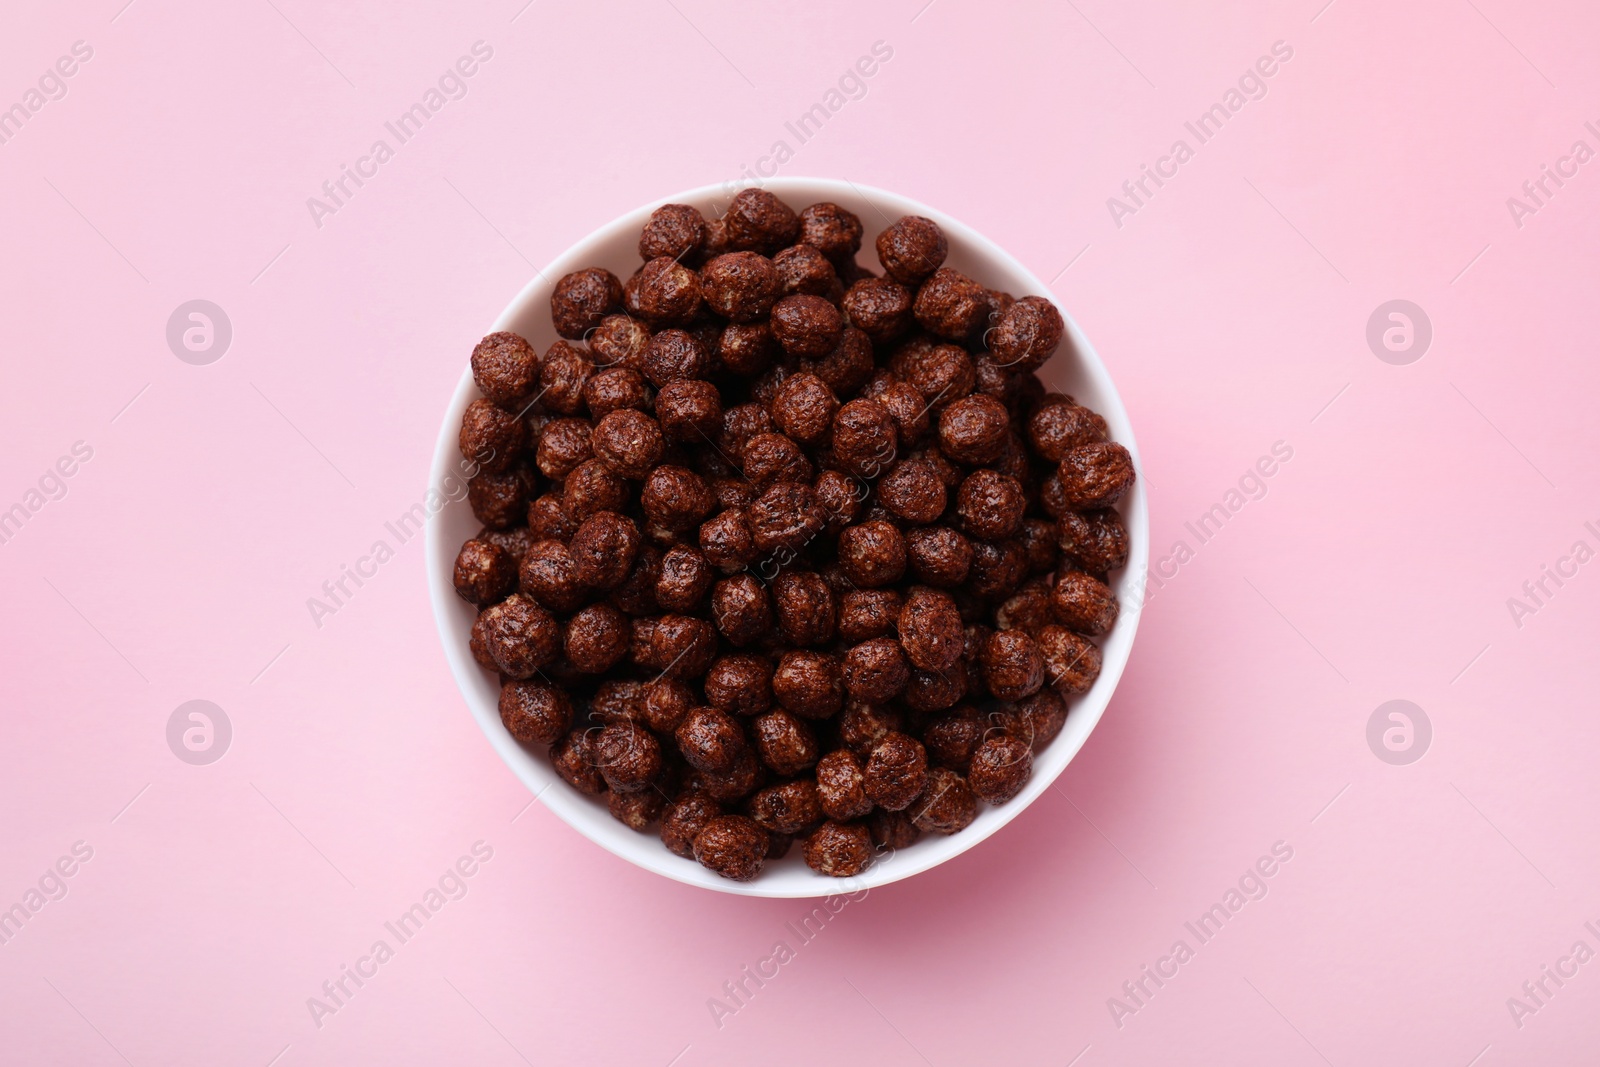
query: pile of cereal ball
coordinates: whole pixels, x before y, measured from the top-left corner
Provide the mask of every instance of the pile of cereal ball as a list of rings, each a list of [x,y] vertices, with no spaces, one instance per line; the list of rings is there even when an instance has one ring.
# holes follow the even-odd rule
[[[1061,314],[1042,296],[1011,297],[945,266],[947,237],[929,218],[903,216],[876,238],[881,278],[855,261],[864,233],[859,217],[830,202],[795,211],[767,191],[745,190],[715,220],[684,204],[658,207],[638,239],[643,264],[625,283],[604,268],[581,269],[558,280],[550,304],[557,340],[542,354],[511,332],[485,336],[470,358],[480,397],[464,413],[460,449],[478,468],[468,499],[484,530],[463,545],[453,571],[456,592],[481,610],[470,633],[473,656],[501,678],[500,717],[516,740],[546,749],[557,773],[578,791],[604,797],[615,818],[729,879],[750,880],[798,840],[806,864],[825,875],[854,876],[884,851],[967,827],[982,803],[1005,804],[1026,785],[1035,754],[1063,729],[1069,699],[1092,686],[1119,605],[1106,577],[1127,562],[1128,534],[1114,507],[1135,479],[1130,453],[1108,439],[1104,418],[1065,395],[1047,392],[1035,373],[1064,338]]]

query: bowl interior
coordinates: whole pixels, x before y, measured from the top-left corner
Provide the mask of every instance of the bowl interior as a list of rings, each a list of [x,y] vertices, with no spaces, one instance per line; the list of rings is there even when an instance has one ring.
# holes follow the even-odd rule
[[[1020,795],[999,808],[980,804],[980,814],[965,830],[947,837],[927,836],[849,880],[817,875],[803,864],[797,847],[751,883],[734,883],[668,851],[654,834],[631,831],[610,815],[603,801],[577,793],[556,776],[544,752],[525,749],[502,726],[498,712],[498,681],[473,660],[467,642],[476,611],[454,594],[451,577],[458,547],[480,528],[462,494],[462,460],[456,444],[462,413],[478,393],[467,368],[444,415],[429,484],[443,504],[427,521],[428,578],[432,604],[447,659],[469,709],[499,755],[541,801],[584,836],[637,865],[679,881],[734,894],[770,897],[811,897],[884,885],[930,868],[978,844],[1016,816],[1046,789],[1083,745],[1107,705],[1127,662],[1137,626],[1148,551],[1148,516],[1143,481],[1138,482],[1119,507],[1131,538],[1130,564],[1112,580],[1124,608],[1113,630],[1101,641],[1104,668],[1090,691],[1073,699],[1063,732],[1035,758],[1033,775]],[[860,261],[877,270],[873,240],[894,219],[910,213],[931,218],[942,226],[950,242],[947,264],[992,287],[1016,294],[1051,296],[1046,286],[1009,255],[975,231],[933,209],[893,193],[834,179],[780,178],[763,185],[796,209],[811,203],[830,200],[858,214],[866,230]],[[662,202],[694,204],[710,217],[720,214],[736,189],[710,185],[646,205],[606,225],[567,251],[523,288],[490,329],[520,333],[541,352],[558,338],[550,322],[549,298],[555,281],[570,271],[599,265],[626,279],[638,266],[637,237],[650,212]],[[1040,373],[1049,388],[1071,394],[1106,417],[1112,438],[1127,447],[1139,463],[1133,431],[1111,378],[1065,307],[1068,337]]]

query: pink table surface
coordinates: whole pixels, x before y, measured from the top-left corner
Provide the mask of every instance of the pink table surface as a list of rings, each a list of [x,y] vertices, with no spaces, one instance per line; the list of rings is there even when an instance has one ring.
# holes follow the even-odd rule
[[[1485,0],[980,4],[965,0],[747,5],[725,0],[470,0],[452,5],[100,0],[11,6],[0,42],[0,107],[16,102],[1,150],[1,509],[22,505],[0,548],[6,617],[0,906],[28,913],[0,948],[0,1061],[21,1064],[710,1064],[851,1062],[1081,1064],[1563,1064],[1589,1061],[1600,1031],[1600,883],[1596,620],[1600,596],[1600,424],[1594,417],[1600,101],[1593,5]],[[665,882],[604,853],[535,804],[487,746],[448,676],[425,595],[421,538],[398,545],[383,526],[421,498],[441,412],[471,345],[537,266],[627,208],[771,162],[781,140],[784,173],[842,177],[904,192],[971,222],[1048,280],[1108,361],[1139,429],[1161,574],[1123,684],[1087,747],[1045,797],[989,842],[939,869],[848,902],[800,936],[808,902],[735,899]],[[191,766],[168,747],[168,719],[191,699],[220,706],[233,731],[223,759]],[[195,298],[224,309],[232,344],[205,366],[174,357],[168,317]],[[1400,698],[1432,724],[1423,758],[1392,764],[1367,739],[1375,709]],[[396,551],[333,615],[314,621],[306,602],[384,538]],[[1372,348],[1367,321],[1392,299],[1423,309],[1432,344]],[[445,78],[437,112],[404,144],[385,130],[478,43],[471,78]],[[442,883],[441,907],[404,943],[385,928]],[[348,165],[369,172],[330,212],[306,205]],[[803,144],[787,126],[820,102],[828,116]],[[1227,121],[1204,141],[1187,127],[1216,103]],[[1245,477],[1275,446],[1293,456],[1260,482]],[[1204,941],[1189,926],[1219,903],[1228,921]],[[887,57],[867,79],[845,77],[877,44]],[[1221,529],[1202,541],[1190,526],[1220,503]],[[393,158],[360,163],[382,137]]]

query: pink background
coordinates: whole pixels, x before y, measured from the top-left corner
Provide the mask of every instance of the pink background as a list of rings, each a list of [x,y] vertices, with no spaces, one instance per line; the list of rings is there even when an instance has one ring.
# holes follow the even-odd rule
[[[1600,924],[1595,617],[1600,566],[1584,567],[1518,628],[1506,602],[1600,521],[1594,351],[1600,161],[1587,164],[1518,228],[1505,202],[1600,124],[1599,16],[1579,3],[1305,1],[987,6],[966,0],[748,5],[725,0],[397,5],[100,0],[11,10],[0,43],[0,107],[18,100],[79,39],[94,55],[0,150],[4,204],[0,510],[18,502],[78,440],[94,454],[0,551],[6,605],[0,908],[17,901],[79,840],[94,854],[0,951],[6,1063],[805,1063],[846,1052],[874,1063],[1017,1063],[1538,1064],[1578,1062],[1600,1039],[1600,961],[1586,964],[1518,1027],[1506,1002]],[[793,937],[807,904],[715,896],[638,871],[582,839],[528,798],[467,715],[436,644],[417,538],[318,629],[305,604],[421,496],[441,413],[471,345],[539,265],[620,212],[676,190],[737,177],[784,138],[796,152],[782,173],[842,177],[906,193],[970,222],[1051,282],[1115,375],[1139,432],[1152,508],[1153,564],[1280,439],[1294,456],[1153,598],[1119,695],[1056,788],[980,849],[845,907],[812,943]],[[319,229],[305,203],[479,39],[494,49],[468,86]],[[319,1029],[305,1005],[479,840],[494,850],[466,887]],[[1294,56],[1138,213],[1114,224],[1105,202],[1169,145],[1280,39]],[[1294,858],[1120,1028],[1106,1006],[1280,840]],[[196,297],[222,305],[234,326],[231,349],[208,367],[179,362],[164,339],[172,309]],[[1380,362],[1365,342],[1367,317],[1389,299],[1414,300],[1433,322],[1432,348],[1407,367]],[[226,757],[202,768],[175,759],[164,734],[174,707],[214,700],[234,726]],[[1434,739],[1420,762],[1392,767],[1367,747],[1368,716],[1397,697],[1424,708]],[[894,55],[804,146],[785,130],[880,39]],[[796,956],[719,1028],[706,1004],[782,939]]]

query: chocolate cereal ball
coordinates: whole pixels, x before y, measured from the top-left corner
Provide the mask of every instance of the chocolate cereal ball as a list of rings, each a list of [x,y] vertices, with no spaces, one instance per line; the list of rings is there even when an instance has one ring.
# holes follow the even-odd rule
[[[791,482],[781,482],[768,487],[746,513],[753,546],[759,555],[766,556],[779,551],[798,552],[822,529],[827,519],[810,486]]]
[[[593,589],[608,590],[616,587],[627,577],[640,545],[640,533],[632,520],[614,512],[602,511],[585,518],[568,546],[576,563],[578,580]]]
[[[1003,403],[987,396],[975,394],[959,399],[946,406],[940,414],[938,424],[939,447],[946,457],[956,462],[970,465],[989,464],[999,458],[1005,447],[1010,424],[1009,414]]]
[[[721,804],[707,794],[690,791],[681,794],[667,806],[662,815],[660,834],[663,842],[670,851],[684,858],[694,858],[693,841],[710,821],[724,814]]]
[[[597,795],[607,790],[606,782],[596,765],[592,735],[582,728],[571,731],[553,745],[550,752],[551,761],[557,774],[570,785],[587,795]]]
[[[486,399],[480,398],[471,402],[464,413],[458,443],[462,456],[476,464],[480,470],[497,473],[507,471],[522,454],[526,438],[526,426],[520,419]]]
[[[831,388],[817,375],[809,373],[797,373],[787,377],[778,388],[772,403],[770,413],[777,426],[789,437],[804,444],[817,445],[827,437],[839,404]]]
[[[654,210],[641,233],[638,248],[641,259],[648,260],[664,257],[693,265],[707,240],[707,223],[701,212],[693,206],[678,204],[666,204]]]
[[[600,729],[592,744],[596,764],[610,789],[621,792],[636,792],[647,788],[662,769],[662,754],[659,742],[650,731],[633,722],[622,721],[609,724]]]
[[[619,721],[642,721],[644,683],[623,679],[612,679],[599,684],[589,702],[588,708],[591,717],[602,724]]]
[[[596,369],[584,350],[567,341],[561,340],[553,343],[546,353],[540,367],[539,394],[541,404],[550,411],[569,416],[578,414],[583,409],[583,390]]]
[[[887,810],[898,811],[907,808],[922,791],[926,783],[928,768],[926,752],[922,744],[904,733],[890,732],[872,750],[864,771],[864,790],[873,803]]]
[[[843,705],[844,685],[841,665],[834,656],[818,652],[797,650],[784,653],[773,675],[772,686],[775,699],[781,707],[803,718],[816,720],[825,719],[837,713]]]
[[[913,446],[926,434],[930,421],[928,404],[916,388],[906,382],[880,375],[863,388],[863,396],[875,400],[887,410],[894,421],[901,446]]]
[[[668,677],[658,677],[643,685],[640,712],[644,724],[663,737],[670,737],[698,704],[695,693],[687,683]]]
[[[579,567],[567,544],[554,540],[541,540],[530,547],[519,569],[521,591],[549,610],[561,613],[573,612],[588,599],[589,591],[579,576]]]
[[[760,790],[749,801],[749,815],[757,824],[772,832],[786,834],[801,834],[823,821],[824,815],[818,800],[816,782],[806,779],[798,779]]]
[[[860,330],[847,325],[842,332],[838,344],[826,355],[818,359],[802,359],[799,366],[802,371],[815,374],[837,395],[846,395],[856,392],[873,375],[875,368],[872,343]]]
[[[803,855],[808,866],[820,873],[834,877],[850,877],[860,873],[870,866],[874,856],[873,842],[867,827],[859,823],[847,824],[829,820],[816,829],[804,842]]]
[[[593,456],[591,437],[592,426],[586,421],[578,419],[558,419],[548,423],[540,437],[536,454],[536,463],[541,473],[553,480],[563,480],[580,464]]]
[[[872,839],[880,850],[895,851],[909,847],[917,841],[921,834],[908,813],[904,811],[893,812],[876,808],[868,818],[867,823]]]
[[[825,298],[807,294],[785,296],[772,306],[770,319],[773,335],[786,353],[792,356],[814,358],[825,356],[839,343],[845,324],[839,309]]]
[[[769,844],[768,833],[750,819],[735,815],[722,815],[709,820],[693,840],[693,856],[705,867],[724,877],[737,881],[750,881],[759,875]]]
[[[703,345],[690,334],[680,329],[665,329],[651,337],[643,353],[641,370],[647,379],[660,389],[675,381],[698,379],[703,377],[709,365],[709,356]]]
[[[874,479],[887,470],[897,457],[898,433],[893,418],[883,405],[873,399],[859,398],[845,404],[834,413],[831,431],[835,454],[852,472],[863,478]]]
[[[713,311],[732,322],[749,323],[766,316],[780,294],[780,275],[772,260],[755,252],[743,251],[724,254],[711,260],[701,269],[700,284],[706,305]]]
[[[708,560],[725,573],[732,573],[741,569],[755,560],[758,555],[746,508],[730,508],[724,510],[701,526],[697,535],[699,547]]]
[[[487,540],[473,539],[464,543],[457,557],[453,572],[453,585],[458,595],[469,603],[485,605],[497,602],[511,593],[517,587],[516,567],[509,553]]]
[[[1053,624],[1055,620],[1051,605],[1051,586],[1043,581],[1035,580],[1025,584],[996,610],[995,623],[1000,630],[1018,630],[1033,635],[1045,626]]]
[[[707,672],[703,684],[706,701],[712,707],[728,713],[755,716],[767,712],[773,704],[772,679],[775,667],[771,659],[763,655],[736,653],[721,656],[715,660]]]
[[[930,722],[923,731],[923,739],[930,761],[937,765],[965,773],[970,765],[972,754],[983,740],[988,729],[988,722],[969,706],[963,705],[954,708]]]
[[[912,575],[918,583],[947,589],[958,587],[965,581],[972,563],[974,552],[971,542],[963,535],[947,526],[935,525],[912,528],[905,535],[907,561]]]
[[[903,216],[879,234],[876,240],[876,252],[887,275],[901,284],[914,287],[934,273],[943,263],[948,253],[948,244],[940,227],[931,220],[918,216]]]
[[[1058,468],[1064,498],[1071,507],[1079,511],[1112,507],[1135,481],[1135,471],[1131,456],[1125,447],[1115,442],[1097,442],[1069,449],[1063,456]]]
[[[626,505],[631,495],[628,481],[608,463],[600,459],[589,459],[579,464],[568,476],[562,489],[562,499],[567,511],[579,522],[599,511],[621,511]]]
[[[846,291],[842,301],[842,308],[850,325],[859,328],[875,345],[891,344],[905,334],[913,322],[913,295],[910,289],[890,279],[867,278],[856,282]]]
[[[623,477],[635,480],[643,479],[660,461],[665,445],[659,425],[651,416],[635,409],[622,409],[607,414],[594,425],[591,436],[591,445],[596,456]]]
[[[798,244],[785,249],[776,254],[771,261],[778,278],[780,295],[804,293],[828,298],[842,292],[843,288],[834,267],[820,250],[805,244]]]
[[[803,209],[799,215],[801,225],[799,239],[802,244],[816,248],[835,264],[852,263],[862,241],[863,229],[859,216],[836,204],[829,202],[819,202]]]
[[[621,309],[623,295],[622,284],[612,273],[601,268],[588,268],[564,275],[554,287],[551,298],[552,320],[558,334],[566,339],[580,339],[599,325],[604,316]]]
[[[689,788],[704,792],[724,803],[732,803],[748,798],[766,779],[765,769],[748,746],[736,758],[730,770],[721,774],[698,771],[692,772],[687,781]]]
[[[890,637],[878,637],[859,643],[846,652],[843,662],[843,672],[846,689],[851,699],[876,704],[887,703],[900,695],[910,680],[910,669],[899,642]]]
[[[602,674],[620,662],[628,652],[631,630],[626,616],[612,604],[598,603],[580,610],[567,621],[564,631],[564,651],[567,662],[577,671],[587,674]]]
[[[944,407],[971,393],[976,383],[975,369],[970,356],[964,349],[952,344],[936,344],[914,341],[898,349],[892,358],[891,367],[921,394],[929,410],[937,413]]]
[[[477,534],[477,539],[486,541],[499,547],[509,555],[515,565],[519,566],[528,548],[540,538],[532,533],[528,527],[518,527],[510,530],[500,531],[491,530],[486,527]]]
[[[761,189],[752,188],[743,190],[735,196],[721,220],[725,230],[727,246],[729,250],[748,250],[770,255],[794,243],[800,232],[801,222],[795,212],[774,195]]]
[[[1075,632],[1092,636],[1104,634],[1110,630],[1118,615],[1118,603],[1115,593],[1104,582],[1080,570],[1068,569],[1058,575],[1051,595],[1051,606],[1056,620]]]
[[[1065,511],[1059,518],[1058,546],[1063,554],[1091,574],[1105,575],[1126,565],[1129,553],[1129,537],[1117,511],[1107,509],[1082,512]]]
[[[758,488],[764,489],[776,482],[809,482],[813,474],[812,464],[798,444],[791,437],[776,433],[761,433],[750,438],[745,443],[741,458],[745,477]]]
[[[648,665],[668,677],[683,680],[701,677],[707,670],[715,657],[717,646],[715,631],[711,623],[699,618],[676,614],[660,616],[651,630],[647,655]]]
[[[839,749],[827,754],[816,764],[815,779],[819,804],[828,818],[841,821],[856,819],[869,814],[873,805],[865,791],[863,770],[860,761],[847,749]]]
[[[655,586],[660,576],[661,552],[652,545],[641,544],[629,573],[620,585],[611,590],[607,600],[630,617],[643,617],[658,614],[661,609],[655,598]]]
[[[1019,735],[1027,739],[1035,753],[1043,750],[1060,732],[1065,724],[1068,712],[1066,703],[1054,688],[1044,687],[1033,695],[1019,702],[1017,706]]]
[[[909,523],[924,524],[935,522],[944,512],[948,497],[946,485],[932,465],[924,460],[908,460],[897,462],[877,485],[876,498],[888,511]]]
[[[818,762],[819,744],[815,732],[807,721],[782,708],[761,715],[752,723],[757,754],[763,763],[775,773],[784,776],[798,775]]]
[[[1038,368],[1055,352],[1065,332],[1064,320],[1053,304],[1044,298],[1029,296],[1016,301],[1003,311],[988,337],[988,344],[998,362],[1031,370]]]
[[[635,831],[644,832],[662,815],[667,803],[667,796],[651,787],[637,792],[623,792],[612,790],[607,793],[608,810],[616,819]]]
[[[685,531],[693,528],[703,521],[716,504],[711,492],[702,477],[683,467],[663,464],[654,468],[645,479],[640,496],[640,505],[650,523],[657,527],[673,531]]]
[[[741,574],[718,581],[714,587],[711,602],[712,613],[717,631],[734,646],[748,646],[767,636],[773,625],[772,605],[767,590],[753,575]]]
[[[953,666],[961,657],[965,638],[961,616],[953,599],[947,593],[925,587],[914,587],[906,597],[898,621],[900,640],[908,658],[915,666],[927,671],[943,671]]]
[[[997,699],[1009,701],[1020,700],[1040,690],[1044,682],[1044,662],[1041,652],[1032,638],[1020,630],[1004,630],[991,634],[983,646],[980,659],[985,683],[991,694]]]
[[[898,582],[904,575],[907,562],[907,543],[900,530],[889,522],[878,520],[865,522],[847,528],[840,534],[837,546],[838,559],[846,575],[856,587],[869,588],[885,586]]]
[[[716,347],[716,355],[725,368],[737,374],[754,375],[766,370],[779,353],[779,347],[767,320],[748,323],[730,323],[719,336]]]
[[[745,749],[746,738],[738,722],[727,713],[708,707],[701,707],[691,711],[677,728],[674,735],[679,751],[692,767],[708,773],[723,773],[732,769],[736,759]]]
[[[1011,537],[1021,528],[1026,501],[1023,488],[1016,478],[986,468],[974,471],[963,480],[957,493],[955,514],[963,530],[970,535],[983,540],[998,541]]]
[[[687,326],[701,308],[703,296],[697,272],[664,255],[648,261],[628,282],[625,291],[629,312],[636,315],[654,328]]]
[[[659,391],[655,400],[654,411],[667,442],[678,443],[702,444],[712,441],[722,425],[723,411],[720,394],[714,385],[706,381],[690,379],[671,381]]]
[[[510,332],[496,332],[485,336],[474,348],[470,361],[474,381],[487,399],[497,405],[515,410],[536,388],[539,370],[537,351],[522,337]]]
[[[514,738],[525,744],[551,745],[557,742],[572,728],[573,710],[570,700],[561,689],[537,681],[513,680],[502,684],[499,700],[499,712],[503,725]]]
[[[1107,432],[1105,420],[1096,413],[1064,397],[1058,397],[1054,403],[1047,396],[1046,403],[1031,415],[1027,423],[1028,440],[1038,455],[1048,462],[1057,463],[1073,448],[1105,440]]]
[[[775,621],[780,635],[786,643],[794,646],[809,647],[822,646],[832,641],[836,632],[837,609],[835,595],[824,577],[815,572],[791,569],[780,573],[771,586]]]
[[[891,706],[880,706],[854,701],[847,704],[837,723],[838,741],[863,761],[867,760],[876,746],[890,734],[901,730],[904,724],[904,717],[899,710]]]
[[[628,367],[638,370],[642,364],[643,354],[650,338],[650,332],[646,324],[623,313],[606,316],[588,338],[593,362],[602,367]]]
[[[973,562],[964,591],[991,601],[1001,601],[1012,595],[1027,577],[1028,559],[1020,541],[1009,539],[1001,542],[978,540],[973,543]]]
[[[1082,693],[1090,688],[1101,670],[1102,658],[1099,648],[1087,639],[1065,628],[1053,625],[1042,628],[1035,637],[1045,662],[1046,682],[1064,694]]]
[[[1008,735],[989,736],[973,753],[967,780],[972,792],[979,798],[993,804],[1001,804],[1015,797],[1027,783],[1032,771],[1032,751],[1027,741]]]
[[[613,367],[596,373],[585,385],[583,393],[584,405],[593,419],[600,419],[611,412],[624,409],[645,410],[650,405],[649,391],[644,379],[638,371],[629,367]]]
[[[686,613],[697,609],[710,591],[715,578],[714,569],[698,550],[688,544],[678,544],[669,549],[662,557],[660,572],[655,588],[655,600],[664,609],[671,612]]]
[[[907,810],[915,826],[922,831],[948,835],[962,830],[977,817],[977,800],[967,781],[956,771],[941,766],[929,771],[926,785],[923,792]]]
[[[986,289],[969,277],[949,268],[940,267],[918,289],[912,311],[919,325],[935,336],[959,342],[976,332],[985,323],[989,310]]]
[[[837,631],[839,639],[849,642],[858,642],[885,635],[894,631],[903,602],[899,592],[885,589],[847,591],[841,596],[837,616]]]
[[[826,470],[821,473],[812,485],[817,500],[827,516],[825,532],[836,537],[859,518],[868,487],[856,479],[836,470]]]
[[[518,593],[484,611],[484,637],[488,652],[502,673],[513,679],[527,679],[555,658],[559,648],[560,626],[553,617],[528,596]]]

